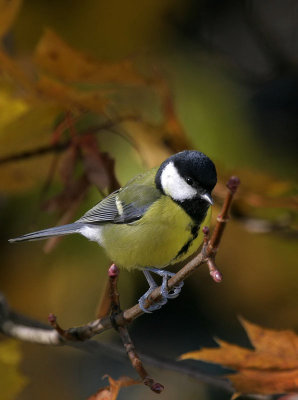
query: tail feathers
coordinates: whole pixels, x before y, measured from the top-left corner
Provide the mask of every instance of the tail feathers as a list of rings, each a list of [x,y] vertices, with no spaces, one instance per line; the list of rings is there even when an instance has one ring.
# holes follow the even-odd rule
[[[71,224],[65,225],[51,228],[31,233],[23,235],[19,237],[11,239],[9,239],[9,242],[14,243],[14,242],[29,241],[44,239],[54,236],[58,236],[75,233],[79,233],[80,228],[82,228],[83,224],[81,223],[73,223]]]

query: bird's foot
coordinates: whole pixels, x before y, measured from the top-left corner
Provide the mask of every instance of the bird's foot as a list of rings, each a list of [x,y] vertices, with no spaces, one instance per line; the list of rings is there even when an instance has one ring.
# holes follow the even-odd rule
[[[147,313],[151,313],[159,309],[165,304],[167,303],[167,299],[163,297],[159,300],[154,302],[154,304],[152,304],[146,308],[145,305],[148,298],[151,294],[158,286],[156,284],[155,286],[151,286],[147,292],[142,296],[140,298],[138,301],[140,307],[143,312]]]
[[[149,268],[150,272],[153,272],[157,274],[162,277],[162,282],[161,293],[162,297],[166,298],[167,299],[172,299],[178,297],[184,284],[184,282],[183,281],[169,290],[168,287],[168,280],[176,274],[168,271],[155,268]]]
[[[166,304],[168,299],[176,298],[179,294],[184,283],[182,281],[179,285],[175,286],[169,290],[167,283],[170,278],[176,274],[167,271],[156,268],[146,268],[144,271],[145,276],[150,286],[149,290],[139,299],[139,305],[143,312],[150,313],[161,308],[165,304]],[[150,272],[155,273],[162,277],[161,294],[161,299],[153,304],[146,308],[145,307],[145,303],[148,298],[152,292],[156,289],[157,285],[150,274]]]

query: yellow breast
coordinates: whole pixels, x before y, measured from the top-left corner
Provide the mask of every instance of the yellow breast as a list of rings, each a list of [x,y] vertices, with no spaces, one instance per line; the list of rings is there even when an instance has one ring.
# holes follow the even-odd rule
[[[203,238],[201,228],[195,240],[193,237],[194,223],[184,210],[175,203],[167,196],[163,196],[149,208],[144,216],[138,221],[128,224],[108,224],[103,227],[103,246],[107,252],[112,261],[121,267],[128,268],[132,268],[157,267],[162,268],[169,264],[177,262],[186,258],[196,251],[201,243]],[[201,225],[201,227],[209,224],[211,212],[209,208],[205,221]],[[178,252],[189,242],[187,249],[177,257]]]

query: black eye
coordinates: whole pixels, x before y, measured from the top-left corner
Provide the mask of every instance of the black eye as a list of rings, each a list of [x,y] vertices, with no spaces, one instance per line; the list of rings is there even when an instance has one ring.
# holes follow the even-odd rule
[[[186,180],[187,184],[189,184],[191,186],[194,184],[193,179],[189,177],[187,177]]]

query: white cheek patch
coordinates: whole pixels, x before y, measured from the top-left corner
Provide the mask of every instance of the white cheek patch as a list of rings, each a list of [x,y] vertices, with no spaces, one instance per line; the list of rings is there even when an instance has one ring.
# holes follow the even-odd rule
[[[161,185],[165,193],[173,199],[177,201],[182,201],[196,197],[197,192],[194,188],[187,184],[185,180],[181,176],[178,171],[173,162],[169,162],[164,169],[161,174]]]

